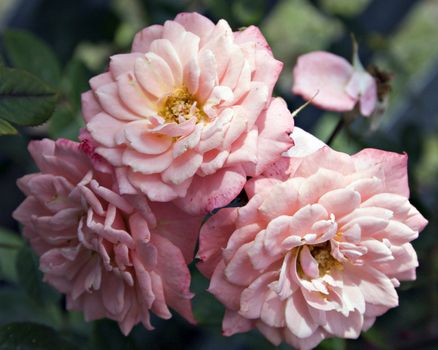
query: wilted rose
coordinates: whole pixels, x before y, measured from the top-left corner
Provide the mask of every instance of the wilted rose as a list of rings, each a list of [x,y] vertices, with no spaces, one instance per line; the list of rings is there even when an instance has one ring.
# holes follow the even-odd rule
[[[14,213],[14,218],[24,225],[23,233],[40,258],[40,268],[44,275],[44,280],[66,295],[67,309],[83,311],[87,320],[91,320],[106,317],[118,322],[123,333],[127,335],[135,324],[142,322],[146,328],[151,329],[150,311],[165,319],[172,317],[168,307],[172,307],[190,322],[194,322],[191,309],[190,274],[186,264],[192,260],[194,247],[200,224],[200,217],[191,217],[170,203],[157,203],[149,204],[143,196],[125,196],[120,194],[110,167],[105,162],[89,152],[89,147],[64,139],[56,141],[46,139],[41,141],[31,141],[29,150],[40,171],[18,179],[18,185],[27,197]]]

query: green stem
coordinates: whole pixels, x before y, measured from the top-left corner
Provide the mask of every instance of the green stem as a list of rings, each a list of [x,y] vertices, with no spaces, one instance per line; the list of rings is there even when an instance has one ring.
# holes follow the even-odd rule
[[[17,249],[21,248],[21,245],[15,244],[4,243],[0,243],[0,248],[7,249]]]
[[[344,116],[342,114],[341,117],[338,122],[335,128],[326,142],[327,145],[330,146],[340,131],[341,131],[345,124]]]

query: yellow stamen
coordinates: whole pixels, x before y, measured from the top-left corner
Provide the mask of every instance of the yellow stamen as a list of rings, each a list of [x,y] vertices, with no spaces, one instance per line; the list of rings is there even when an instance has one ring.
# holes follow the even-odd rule
[[[174,122],[179,123],[192,117],[195,116],[198,122],[203,121],[207,121],[208,117],[204,111],[203,111],[202,107],[196,100],[189,92],[185,86],[178,88],[170,95],[166,99],[162,108],[158,113],[168,124]]]
[[[340,262],[331,255],[331,245],[329,241],[314,245],[308,245],[309,250],[314,259],[318,262],[319,276],[321,277],[328,273],[333,269],[342,270],[344,265]],[[297,273],[302,279],[305,275],[300,262],[299,255],[297,261]]]

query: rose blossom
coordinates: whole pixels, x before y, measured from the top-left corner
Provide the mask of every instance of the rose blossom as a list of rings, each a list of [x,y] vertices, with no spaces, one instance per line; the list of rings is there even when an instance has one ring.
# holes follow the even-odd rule
[[[343,112],[351,111],[358,104],[360,104],[360,111],[363,116],[370,116],[377,107],[377,87],[375,79],[367,72],[363,69],[356,52],[353,66],[348,61],[341,57],[328,52],[316,51],[298,57],[297,63],[293,70],[293,83],[292,92],[303,97],[320,108],[332,111]]]
[[[229,203],[242,189],[248,176],[258,175],[293,144],[288,135],[294,124],[284,100],[271,97],[272,90],[282,68],[282,63],[274,59],[267,43],[257,27],[251,26],[234,34],[225,20],[220,20],[216,25],[206,18],[196,13],[181,13],[172,21],[166,21],[164,25],[153,25],[136,34],[131,53],[112,56],[108,71],[90,80],[91,90],[83,94],[82,103],[87,132],[82,134],[82,139],[93,139],[97,153],[115,166],[121,192],[132,194],[140,190],[154,201],[169,201],[177,199],[175,203],[185,210],[193,213],[206,212]]]
[[[40,257],[40,268],[44,275],[44,280],[66,295],[67,309],[83,311],[87,320],[91,320],[106,317],[118,322],[123,333],[128,334],[134,325],[141,321],[148,330],[153,328],[149,320],[151,312],[164,319],[172,317],[168,307],[172,307],[190,322],[194,322],[190,302],[192,295],[189,290],[190,274],[186,264],[192,260],[194,247],[201,218],[189,216],[170,203],[163,204],[159,203],[148,204],[144,197],[120,195],[114,183],[114,178],[105,162],[96,155],[91,155],[95,166],[83,150],[89,151],[89,147],[64,139],[56,141],[46,140],[30,142],[29,150],[41,172],[27,175],[18,180],[18,185],[27,197],[14,213],[14,218],[24,225],[23,233]]]
[[[308,139],[306,143],[319,150],[302,158],[292,158],[288,169],[290,177],[284,181],[274,178],[260,177],[250,180],[245,188],[249,198],[248,204],[241,208],[225,208],[209,219],[201,229],[199,257],[202,261],[198,266],[205,275],[211,278],[209,289],[226,307],[223,323],[223,334],[230,335],[257,327],[274,345],[284,341],[299,349],[311,349],[326,337],[357,338],[361,331],[368,329],[379,315],[398,305],[398,296],[394,287],[399,287],[399,281],[415,279],[415,269],[418,264],[416,254],[409,242],[416,238],[427,222],[408,200],[409,193],[406,168],[407,156],[373,149],[366,149],[352,156],[332,150]],[[302,140],[304,133],[297,140],[296,149]]]

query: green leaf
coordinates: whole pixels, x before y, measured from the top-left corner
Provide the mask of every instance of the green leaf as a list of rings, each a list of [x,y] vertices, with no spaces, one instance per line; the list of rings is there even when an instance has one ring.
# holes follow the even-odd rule
[[[213,295],[207,292],[208,285],[208,281],[198,270],[193,269],[191,270],[192,276],[192,280],[191,287],[197,297],[193,301],[193,311],[195,318],[199,323],[200,326],[209,327],[220,329],[224,312],[224,308]]]
[[[7,30],[4,34],[4,43],[8,57],[13,67],[25,70],[37,76],[46,82],[53,86],[58,86],[61,78],[61,68],[58,60],[51,48],[41,40],[29,32],[12,30]]]
[[[16,267],[19,281],[21,286],[23,286],[29,296],[37,303],[42,304],[46,304],[52,301],[59,299],[59,294],[52,288],[42,281],[43,274],[39,269],[39,262],[38,258],[29,247],[25,245],[19,250],[16,260]]]
[[[16,257],[19,250],[22,247],[23,243],[21,236],[3,228],[0,228],[0,279],[5,280],[11,282],[17,282],[17,274],[15,264]]]
[[[371,328],[366,332],[362,333],[362,337],[364,338],[370,343],[378,348],[383,350],[387,350],[391,349],[391,347],[386,339],[384,334],[375,326]]]
[[[13,135],[17,134],[17,130],[8,122],[2,119],[0,119],[0,135]]]
[[[4,325],[0,327],[0,350],[46,350],[50,349],[63,350],[72,350],[78,348],[64,339],[53,329],[44,325],[28,322],[18,322]]]
[[[14,123],[21,125],[38,125],[43,123],[50,117],[54,110],[57,98],[56,92],[43,82],[34,76],[26,72],[15,69],[0,67],[0,117]]]
[[[42,323],[49,325],[59,325],[62,321],[62,312],[59,306],[54,304],[47,306],[37,304],[27,295],[23,289],[17,286],[7,285],[0,288],[0,324],[5,324],[5,323],[26,321]]]
[[[131,336],[125,336],[121,333],[119,328],[116,322],[104,319],[93,322],[93,330],[91,340],[92,349],[101,350],[116,350],[120,349],[133,350],[137,349],[133,340]]]
[[[63,90],[68,97],[72,106],[75,111],[79,111],[81,106],[81,94],[87,90],[89,90],[89,86],[88,81],[90,78],[91,74],[83,62],[77,59],[72,59],[67,65],[64,74],[63,85]]]
[[[317,348],[319,350],[344,350],[347,348],[346,341],[345,339],[335,338],[331,338],[325,340],[321,342]]]
[[[49,137],[54,139],[59,138],[65,138],[73,140],[76,140],[79,133],[79,129],[84,126],[83,125],[82,119],[78,113],[74,113],[69,105],[59,105],[55,110],[51,118],[49,123],[48,128]]]

